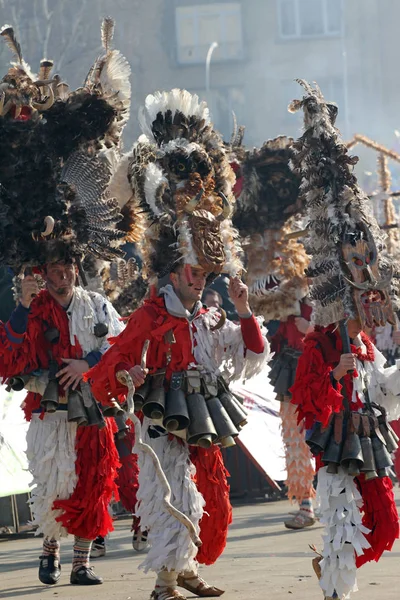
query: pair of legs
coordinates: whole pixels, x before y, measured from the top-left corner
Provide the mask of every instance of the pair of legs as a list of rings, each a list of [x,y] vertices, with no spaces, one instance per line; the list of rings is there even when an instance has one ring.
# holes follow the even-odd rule
[[[75,536],[74,540],[72,569],[70,579],[70,584],[85,585],[94,585],[103,583],[103,579],[95,575],[89,564],[92,541]],[[57,583],[61,574],[60,549],[60,541],[53,538],[46,537],[43,542],[42,555],[40,558],[39,575],[39,580],[46,585],[53,585]]]
[[[207,584],[198,574],[196,559],[199,551],[193,543],[187,530],[181,523],[166,511],[164,503],[164,493],[159,483],[153,462],[149,455],[140,451],[138,455],[139,459],[139,484],[136,514],[140,519],[141,527],[147,530],[150,549],[141,566],[146,572],[150,570],[157,574],[155,585],[152,595],[153,600],[181,600],[185,598],[176,587],[182,587],[199,596],[218,596],[224,592]],[[150,421],[145,419],[143,425],[143,439],[156,453],[171,489],[171,504],[188,516],[203,541],[201,560],[206,564],[212,564],[216,558],[209,553],[204,557],[204,548],[209,547],[213,532],[204,533],[208,522],[204,511],[205,501],[197,486],[211,486],[212,491],[226,488],[228,495],[225,472],[220,473],[221,468],[218,455],[212,451],[202,458],[203,467],[197,455],[198,472],[192,461],[188,445],[180,439],[166,435],[151,437],[148,433]],[[230,510],[226,510],[225,499],[221,498],[219,516],[221,526],[223,530],[230,520]],[[217,527],[208,516],[210,529],[214,528],[216,545],[221,545],[217,540]],[[218,514],[217,507],[210,502],[208,507],[210,514]],[[213,478],[208,472],[208,460],[213,469]],[[223,479],[218,481],[216,470]],[[200,533],[200,521],[202,521],[202,530]],[[218,491],[213,495],[218,497]]]
[[[89,565],[89,558],[92,541],[99,534],[105,534],[112,529],[112,520],[106,509],[114,492],[114,480],[119,462],[113,439],[112,427],[108,421],[106,427],[100,431],[96,426],[77,427],[76,423],[68,422],[67,411],[60,410],[51,414],[46,413],[42,419],[38,414],[33,414],[27,436],[27,454],[34,485],[31,501],[33,521],[38,527],[37,533],[43,533],[45,537],[39,571],[39,579],[46,584],[56,583],[60,577],[60,545],[59,540],[69,534],[74,535],[74,555],[70,581],[75,584],[90,585],[102,583],[102,579],[94,574]],[[92,464],[95,456],[97,464]]]
[[[297,423],[296,407],[292,405],[288,396],[283,396],[281,403],[280,412],[282,423],[282,433],[285,450],[285,456],[287,471],[287,476],[288,498],[292,503],[295,499],[299,505],[299,510],[294,517],[285,521],[285,527],[292,529],[300,529],[315,524],[315,519],[313,504],[313,499],[315,496],[315,491],[313,486],[314,474],[314,470],[311,461],[310,451],[305,441],[305,435]]]

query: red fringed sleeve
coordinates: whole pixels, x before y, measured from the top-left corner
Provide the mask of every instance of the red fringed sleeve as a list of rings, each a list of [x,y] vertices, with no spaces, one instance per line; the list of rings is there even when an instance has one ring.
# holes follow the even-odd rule
[[[358,568],[369,561],[378,561],[385,550],[390,551],[395,541],[400,535],[399,522],[399,518],[393,492],[393,486],[389,477],[377,478],[366,481],[364,475],[356,479],[363,499],[363,508],[362,506],[363,517],[362,524],[372,531],[365,536],[371,545],[371,548],[366,549],[363,555],[356,558],[356,564]]]
[[[112,398],[116,398],[120,395],[126,393],[126,387],[120,384],[116,379],[115,375],[118,370],[128,370],[135,365],[140,364],[142,348],[145,340],[150,338],[154,319],[151,313],[146,308],[146,304],[131,315],[123,332],[118,336],[108,340],[112,345],[110,349],[105,353],[99,363],[85,374],[85,379],[90,381],[93,394],[97,400],[103,404],[107,405]],[[152,348],[150,346],[148,354],[148,358],[152,358],[151,353]]]
[[[332,413],[337,413],[341,411],[343,398],[341,394],[341,385],[337,383],[337,390],[333,387],[330,374],[333,369],[325,362],[324,358],[315,341],[306,339],[303,353],[299,359],[297,369],[295,382],[291,389],[292,398],[291,402],[297,406],[298,418],[299,423],[304,420],[306,428],[310,430],[315,422],[321,422],[323,426],[327,426]]]
[[[229,486],[227,480],[227,474],[221,452],[218,447],[214,446],[207,450],[197,447],[190,447],[190,458],[196,468],[196,486],[205,499],[205,512],[200,524],[200,536],[202,543],[196,558],[199,563],[209,565],[213,564],[222,553],[226,545],[228,527],[232,521],[232,509],[229,498]]]

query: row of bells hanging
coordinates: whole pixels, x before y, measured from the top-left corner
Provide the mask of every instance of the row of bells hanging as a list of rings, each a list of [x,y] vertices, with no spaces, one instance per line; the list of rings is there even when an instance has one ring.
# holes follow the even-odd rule
[[[247,412],[237,398],[229,392],[226,386],[220,386],[217,395],[211,396],[195,391],[187,394],[186,371],[173,373],[166,393],[164,385],[165,371],[162,370],[154,375],[148,376],[144,384],[137,389],[134,397],[135,411],[142,410],[144,415],[156,421],[162,420],[163,425],[168,432],[172,433],[186,430],[186,439],[189,444],[207,448],[214,444],[219,444],[225,447],[233,446],[242,427],[246,424]]]
[[[125,413],[118,403],[113,401],[110,406],[102,407],[101,409],[91,393],[89,383],[81,382],[78,389],[75,390],[69,389],[67,393],[67,418],[69,422],[76,422],[78,426],[82,426],[95,425],[101,428],[105,427],[105,417],[116,416],[121,416]],[[59,368],[55,361],[50,361],[49,368],[49,379],[41,399],[40,404],[41,408],[47,413],[55,413],[59,407],[60,402],[59,383],[56,374]],[[23,389],[27,383],[32,378],[32,374],[15,376],[8,381],[9,388],[15,391],[19,391]]]
[[[124,412],[117,402],[113,401],[111,406],[108,406],[101,409],[91,393],[89,384],[81,382],[78,390],[69,389],[67,395],[67,417],[69,422],[76,422],[78,426],[97,425],[100,429],[105,427],[105,417],[120,415],[124,415]],[[50,356],[48,372],[48,381],[40,402],[40,406],[49,414],[56,412],[59,406],[59,383],[56,375],[60,368],[58,364],[54,359],[50,350]],[[8,380],[8,390],[21,391],[32,377],[32,373],[28,374],[23,374],[13,377]],[[50,328],[45,331],[44,336],[50,347],[58,342],[60,333],[58,329],[54,328]],[[106,336],[108,332],[108,324],[101,322],[97,322],[94,327],[94,335],[98,338],[102,338]]]
[[[399,438],[388,423],[384,409],[380,407],[381,413],[378,417],[371,413],[340,413],[334,414],[328,426],[324,428],[318,422],[306,441],[313,455],[323,454],[322,461],[328,467],[327,471],[332,474],[338,473],[338,466],[343,467],[349,475],[355,477],[363,473],[367,480],[388,475],[388,469],[394,465],[390,454],[398,448]]]

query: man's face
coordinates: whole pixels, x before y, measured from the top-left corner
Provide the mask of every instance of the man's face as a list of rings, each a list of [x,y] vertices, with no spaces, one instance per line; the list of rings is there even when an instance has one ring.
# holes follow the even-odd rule
[[[218,295],[215,293],[208,293],[205,298],[204,300],[204,304],[209,308],[213,307],[218,309],[219,307],[220,309],[220,303]]]
[[[183,303],[194,303],[201,299],[206,284],[207,272],[200,267],[192,267],[180,267],[178,271],[170,275],[171,280],[176,293]]]
[[[76,276],[75,265],[71,263],[57,262],[59,263],[51,263],[47,265],[46,272],[44,276],[48,290],[52,296],[61,301],[64,299],[68,300],[72,295],[76,280]]]
[[[350,319],[347,323],[348,333],[350,338],[353,339],[355,338],[361,333],[362,329],[361,323],[359,319]]]

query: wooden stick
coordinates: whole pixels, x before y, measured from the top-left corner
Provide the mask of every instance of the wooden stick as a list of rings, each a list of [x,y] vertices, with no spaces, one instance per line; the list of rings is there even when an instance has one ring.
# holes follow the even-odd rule
[[[153,463],[156,473],[164,492],[163,501],[165,509],[187,529],[191,539],[196,546],[200,547],[202,543],[193,524],[189,518],[171,504],[171,489],[168,481],[163,471],[158,457],[152,448],[142,440],[141,423],[134,411],[134,401],[133,399],[135,390],[131,376],[125,369],[117,372],[116,376],[119,382],[126,386],[128,389],[127,401],[129,418],[134,422],[135,432],[135,448],[136,448],[149,455]],[[142,365],[145,364],[146,356],[148,348],[147,339],[142,350]]]

